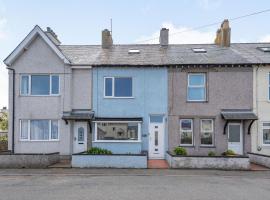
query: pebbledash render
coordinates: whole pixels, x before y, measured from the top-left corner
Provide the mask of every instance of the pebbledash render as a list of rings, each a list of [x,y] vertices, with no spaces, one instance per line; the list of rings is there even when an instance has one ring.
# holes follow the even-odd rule
[[[102,31],[102,45],[62,45],[57,36],[49,27],[45,32],[39,26],[35,27],[4,61],[9,71],[9,149],[15,153],[49,153],[58,152],[62,155],[69,155],[86,151],[89,147],[100,147],[110,150],[115,154],[134,154],[147,153],[149,159],[164,159],[167,151],[172,151],[176,147],[181,146],[187,149],[189,155],[207,155],[211,150],[218,155],[229,149],[241,155],[262,149],[267,153],[270,135],[269,120],[264,112],[264,108],[269,100],[269,96],[265,96],[263,90],[269,90],[270,80],[267,65],[269,61],[269,52],[263,50],[270,47],[270,43],[236,44],[230,42],[231,34],[229,23],[226,19],[217,32],[217,36],[214,44],[169,44],[169,29],[163,28],[160,32],[160,44],[115,45],[109,30]],[[260,123],[264,123],[261,134]],[[264,103],[260,102],[260,98],[264,98]],[[263,81],[256,76],[264,77]]]

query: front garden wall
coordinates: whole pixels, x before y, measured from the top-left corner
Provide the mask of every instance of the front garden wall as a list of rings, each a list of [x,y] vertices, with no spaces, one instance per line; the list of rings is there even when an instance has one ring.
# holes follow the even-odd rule
[[[249,153],[248,156],[249,154],[250,162],[251,162],[261,165],[265,166],[266,167],[270,168],[270,156],[261,154],[253,153]]]
[[[169,153],[166,153],[166,158],[171,168],[176,168],[197,169],[214,169],[235,170],[248,170],[250,169],[250,165],[249,158],[247,157],[242,156],[226,157],[222,157],[214,156],[216,157],[198,156],[176,156]]]
[[[72,167],[85,168],[147,168],[147,156],[145,155],[95,155],[79,154],[75,154],[73,155],[72,156]]]

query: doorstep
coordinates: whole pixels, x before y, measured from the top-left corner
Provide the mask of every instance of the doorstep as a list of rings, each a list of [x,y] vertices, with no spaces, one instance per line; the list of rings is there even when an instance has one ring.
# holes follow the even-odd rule
[[[59,162],[52,165],[48,166],[48,168],[71,168],[71,161],[68,159],[64,160],[60,160]]]
[[[147,165],[149,169],[168,169],[169,167],[169,166],[166,160],[164,159],[150,159],[147,161]]]
[[[250,166],[250,170],[253,171],[269,171],[270,169],[270,168],[264,167],[266,166],[259,165],[255,163],[252,163],[251,161]]]

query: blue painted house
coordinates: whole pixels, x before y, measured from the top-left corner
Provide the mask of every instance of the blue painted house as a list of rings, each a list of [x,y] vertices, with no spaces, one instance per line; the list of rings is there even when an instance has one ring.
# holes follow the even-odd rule
[[[99,66],[93,68],[93,109],[95,116],[92,135],[93,139],[92,146],[109,149],[114,153],[140,153],[143,151],[149,151],[149,157],[158,158],[164,158],[166,149],[167,139],[166,123],[167,115],[167,68],[144,66],[121,67],[117,66],[103,67]],[[129,52],[129,48],[122,48],[129,57],[136,56]]]

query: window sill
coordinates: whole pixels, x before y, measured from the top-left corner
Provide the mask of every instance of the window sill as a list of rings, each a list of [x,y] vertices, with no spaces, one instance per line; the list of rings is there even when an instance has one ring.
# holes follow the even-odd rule
[[[181,145],[178,147],[189,148],[195,148],[195,146],[193,145]]]
[[[21,142],[60,142],[60,140],[18,140]]]
[[[203,148],[216,148],[216,146],[210,145],[201,145],[198,147]]]
[[[18,95],[21,97],[59,97],[62,95]]]
[[[135,99],[135,97],[104,97],[104,99]]]
[[[193,101],[187,100],[186,103],[208,103],[208,101],[207,100],[201,101]]]
[[[126,141],[120,140],[95,140],[92,142],[97,143],[141,143],[141,140],[134,141],[130,140],[129,141],[125,140]]]

